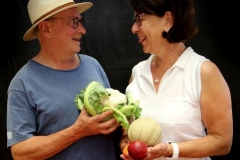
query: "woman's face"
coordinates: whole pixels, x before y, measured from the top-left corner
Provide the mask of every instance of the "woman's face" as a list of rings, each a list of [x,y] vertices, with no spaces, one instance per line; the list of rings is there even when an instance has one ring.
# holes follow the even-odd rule
[[[166,28],[165,23],[166,25],[165,16],[161,17],[156,16],[154,15],[144,14],[140,14],[139,19],[140,17],[141,25],[139,25],[136,23],[133,24],[132,29],[132,33],[137,35],[139,39],[139,43],[141,43],[143,47],[143,51],[146,53],[156,54],[164,43],[167,43],[167,40],[162,37],[162,33],[165,29]],[[136,17],[136,12],[135,15]]]

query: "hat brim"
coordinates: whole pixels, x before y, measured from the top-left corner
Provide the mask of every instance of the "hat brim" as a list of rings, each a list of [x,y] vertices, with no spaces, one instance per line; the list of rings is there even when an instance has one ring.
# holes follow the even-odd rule
[[[68,9],[72,8],[77,7],[78,10],[80,14],[87,10],[91,7],[92,7],[93,4],[90,2],[82,2],[84,3],[80,3],[68,6],[60,9],[55,12],[52,13],[46,16],[42,19],[36,23],[32,25],[30,29],[29,28],[25,34],[24,33],[23,40],[28,41],[35,39],[36,37],[34,33],[34,30],[37,25],[41,22],[58,13],[67,9]]]

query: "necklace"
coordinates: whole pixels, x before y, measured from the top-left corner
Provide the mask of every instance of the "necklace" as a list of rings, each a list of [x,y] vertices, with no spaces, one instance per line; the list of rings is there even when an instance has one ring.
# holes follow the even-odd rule
[[[159,80],[157,77],[154,81],[155,85],[156,84],[160,81]]]

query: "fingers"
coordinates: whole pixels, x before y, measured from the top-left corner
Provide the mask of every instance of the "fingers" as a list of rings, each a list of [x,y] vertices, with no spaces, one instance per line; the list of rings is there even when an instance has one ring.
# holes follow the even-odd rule
[[[87,111],[85,107],[83,106],[80,114],[84,115],[82,116],[93,117],[96,121],[100,121],[99,122],[104,120],[105,119],[109,117],[113,114],[113,111],[111,110],[106,111],[100,114],[94,115],[96,116],[91,116]]]
[[[103,112],[99,115],[102,119],[102,120],[107,119],[109,117],[113,114],[113,111],[112,110],[108,110]]]
[[[119,125],[117,123],[115,124],[110,126],[104,129],[100,130],[100,133],[103,134],[108,134],[116,130]]]
[[[83,106],[80,114],[87,116],[89,116],[89,114],[85,108],[84,106]]]
[[[133,160],[129,157],[127,157],[122,154],[119,156],[124,160]]]
[[[128,145],[130,143],[127,135],[123,137],[122,138],[120,142],[119,141],[119,146],[121,150],[123,150],[127,144]]]
[[[119,124],[116,120],[112,115],[113,113],[113,111],[111,110],[106,111],[100,114],[98,114],[94,116],[90,116],[85,108],[83,106],[81,113],[81,122],[84,122],[86,128],[94,130],[94,131],[91,132],[95,132],[97,134],[108,134],[114,131],[118,128]],[[113,118],[108,118],[111,117]],[[90,132],[92,131],[87,131]]]
[[[94,118],[98,119],[96,120],[102,123],[103,124],[105,124],[104,122],[109,122],[107,123],[106,123],[107,126],[105,127],[108,127],[114,124],[115,122],[116,124],[116,119],[112,116],[113,112],[112,110],[108,110],[108,111],[103,112],[100,114],[94,116]]]
[[[99,131],[103,134],[108,134],[114,131],[119,127],[119,123],[117,122],[115,118],[112,118],[106,121],[102,121],[101,120],[100,125],[102,129]]]

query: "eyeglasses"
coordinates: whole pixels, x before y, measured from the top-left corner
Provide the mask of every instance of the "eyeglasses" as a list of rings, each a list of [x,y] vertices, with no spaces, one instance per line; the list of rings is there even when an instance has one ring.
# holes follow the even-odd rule
[[[136,14],[133,18],[138,26],[141,26],[142,22],[141,24],[141,16],[145,15],[143,14],[138,15],[140,14]]]
[[[83,24],[84,20],[83,18],[79,19],[78,17],[73,17],[75,18],[48,18],[47,20],[53,19],[60,20],[72,20],[72,25],[73,29],[76,29],[79,25],[79,23]]]

